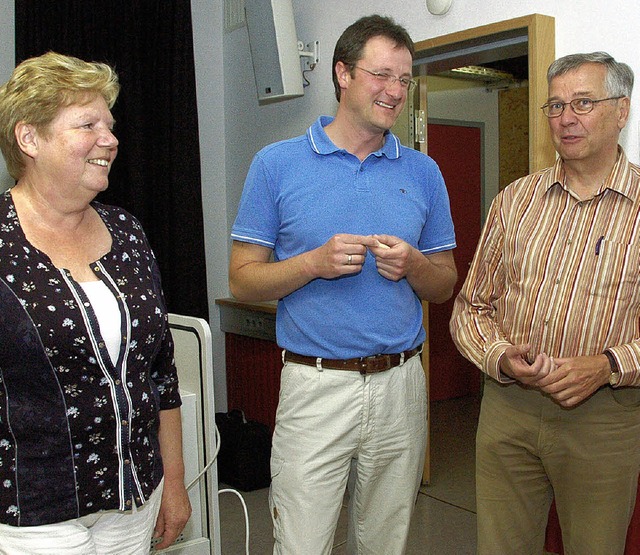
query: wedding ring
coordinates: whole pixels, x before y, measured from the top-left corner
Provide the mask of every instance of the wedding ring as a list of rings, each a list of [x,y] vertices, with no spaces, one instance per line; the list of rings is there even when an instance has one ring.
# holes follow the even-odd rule
[[[347,265],[351,265],[352,261],[352,256],[350,253],[348,256]]]

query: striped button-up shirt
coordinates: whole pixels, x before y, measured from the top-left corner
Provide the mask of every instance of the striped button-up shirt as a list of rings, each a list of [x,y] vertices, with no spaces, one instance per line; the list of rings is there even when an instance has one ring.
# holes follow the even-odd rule
[[[640,385],[640,167],[630,163],[620,147],[618,157],[610,174],[593,198],[581,200],[567,187],[562,160],[558,160],[554,166],[517,180],[502,191],[494,200],[466,281],[455,302],[450,326],[453,339],[463,355],[496,380],[504,382],[512,381],[500,372],[499,359],[509,345],[530,344],[529,363],[541,352],[557,358],[599,354],[606,350],[613,354],[621,373],[619,386]]]

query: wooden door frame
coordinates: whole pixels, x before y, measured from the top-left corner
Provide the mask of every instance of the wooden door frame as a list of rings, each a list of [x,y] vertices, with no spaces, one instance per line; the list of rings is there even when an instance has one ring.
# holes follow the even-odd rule
[[[529,95],[529,168],[530,172],[554,165],[555,153],[548,128],[547,119],[539,108],[547,96],[546,70],[555,58],[555,21],[553,17],[537,14],[533,14],[465,30],[421,41],[415,44],[415,54],[414,74],[427,75],[427,64],[420,65],[420,60],[429,56],[431,52],[449,50],[454,58],[456,50],[468,46],[472,46],[479,41],[485,44],[490,44],[506,36],[526,36],[527,41]],[[427,379],[427,391],[429,380],[429,328],[427,303],[423,303],[423,321],[427,336],[422,355],[422,361]],[[419,79],[418,107],[428,119],[426,79]],[[430,441],[428,441],[422,480],[423,485],[430,481]],[[418,148],[426,154],[428,137]],[[430,414],[427,423],[427,432],[430,436]]]

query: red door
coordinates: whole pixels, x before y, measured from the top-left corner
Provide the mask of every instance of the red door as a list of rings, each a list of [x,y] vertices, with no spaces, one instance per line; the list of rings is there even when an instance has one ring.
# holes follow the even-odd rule
[[[429,303],[429,334],[430,356],[429,360],[430,400],[440,400],[458,397],[479,392],[481,380],[480,371],[459,354],[449,334],[449,322],[454,300],[465,280],[481,232],[482,188],[482,129],[474,126],[428,123],[428,154],[438,163],[448,189],[456,235],[457,247],[454,251],[458,273],[458,279],[452,299],[445,303],[437,305]]]

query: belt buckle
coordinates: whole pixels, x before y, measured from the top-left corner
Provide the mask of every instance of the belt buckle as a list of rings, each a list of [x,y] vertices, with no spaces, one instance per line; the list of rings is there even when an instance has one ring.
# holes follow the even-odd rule
[[[390,365],[390,360],[389,355],[373,355],[361,358],[360,363],[361,364],[360,373],[363,375],[373,373],[377,373],[389,369]]]

